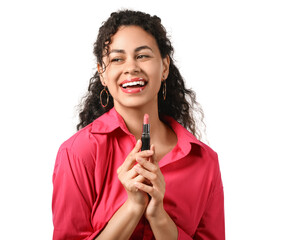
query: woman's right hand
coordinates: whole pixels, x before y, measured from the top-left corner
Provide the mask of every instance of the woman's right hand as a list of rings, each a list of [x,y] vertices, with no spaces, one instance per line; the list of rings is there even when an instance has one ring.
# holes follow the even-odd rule
[[[132,204],[138,205],[139,206],[145,209],[147,206],[149,201],[149,197],[148,194],[140,190],[133,184],[136,182],[144,182],[145,178],[137,173],[134,168],[136,164],[136,158],[141,157],[139,158],[144,158],[149,159],[154,154],[153,151],[148,150],[140,152],[140,151],[142,144],[141,140],[138,140],[134,148],[133,149],[129,154],[122,165],[117,169],[118,178],[124,187],[127,192],[128,196],[128,201]]]

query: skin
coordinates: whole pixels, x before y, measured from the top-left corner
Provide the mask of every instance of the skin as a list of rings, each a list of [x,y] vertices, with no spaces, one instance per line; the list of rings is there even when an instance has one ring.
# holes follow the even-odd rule
[[[127,192],[127,200],[112,217],[105,228],[96,239],[129,239],[143,214],[149,222],[156,239],[177,239],[178,234],[176,225],[165,210],[163,205],[163,201],[165,192],[165,182],[164,177],[159,167],[159,162],[161,158],[173,149],[177,142],[176,134],[159,119],[158,110],[157,97],[162,81],[167,78],[169,71],[169,57],[162,58],[158,46],[154,37],[137,26],[122,26],[111,39],[110,50],[110,54],[103,59],[106,67],[103,72],[103,67],[98,66],[98,70],[101,74],[101,81],[103,85],[107,87],[114,100],[114,106],[116,110],[123,118],[129,131],[138,139],[141,137],[143,117],[146,112],[150,117],[151,131],[151,149],[146,151],[140,151],[142,143],[139,139],[135,147],[129,154],[122,165],[117,169],[118,177]],[[142,92],[129,94],[122,91],[121,84],[124,80],[132,79],[137,77],[145,79],[148,83]]]

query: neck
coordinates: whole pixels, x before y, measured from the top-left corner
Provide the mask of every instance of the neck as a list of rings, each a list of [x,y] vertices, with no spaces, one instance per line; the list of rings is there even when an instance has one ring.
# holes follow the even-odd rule
[[[141,138],[142,130],[144,115],[146,112],[149,116],[150,130],[151,137],[156,134],[156,133],[160,128],[162,124],[162,122],[160,121],[157,108],[148,108],[144,107],[140,108],[125,108],[123,109],[119,107],[115,106],[116,111],[121,115],[124,120],[127,127],[131,134],[133,134],[137,140]]]

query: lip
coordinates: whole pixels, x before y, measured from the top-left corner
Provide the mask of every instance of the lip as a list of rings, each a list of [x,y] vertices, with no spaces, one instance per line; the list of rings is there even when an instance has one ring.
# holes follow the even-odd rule
[[[120,85],[121,90],[125,93],[137,93],[141,92],[145,89],[146,85],[142,86],[143,87],[129,88],[123,88],[122,85],[126,83],[136,82],[139,81],[143,81],[147,83],[147,81],[143,78],[131,78],[133,79],[128,79],[123,81]]]

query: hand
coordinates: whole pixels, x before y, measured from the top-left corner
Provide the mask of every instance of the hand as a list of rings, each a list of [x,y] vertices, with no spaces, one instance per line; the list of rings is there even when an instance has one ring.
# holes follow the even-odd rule
[[[145,209],[149,201],[149,198],[147,193],[139,190],[135,185],[134,183],[136,182],[140,183],[144,182],[145,178],[137,173],[135,170],[136,163],[136,159],[139,158],[147,161],[153,154],[153,151],[144,151],[140,152],[140,151],[142,144],[141,140],[138,140],[134,148],[129,154],[122,165],[117,169],[118,178],[124,187],[127,192],[128,196],[128,201],[139,206],[144,208]]]
[[[151,218],[155,218],[163,215],[164,213],[163,200],[165,192],[165,182],[164,177],[161,171],[157,161],[154,154],[149,160],[138,155],[136,159],[138,163],[134,168],[138,174],[146,179],[144,182],[140,181],[137,181],[134,183],[137,188],[146,193],[150,195],[151,199],[147,207],[145,212],[145,216],[148,220]],[[150,149],[155,153],[155,148],[153,144]]]

